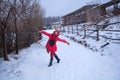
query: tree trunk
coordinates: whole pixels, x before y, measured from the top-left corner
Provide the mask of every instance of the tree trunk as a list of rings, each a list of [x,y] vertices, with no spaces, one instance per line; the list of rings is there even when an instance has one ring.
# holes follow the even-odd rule
[[[3,53],[4,57],[3,55],[5,61],[9,61],[9,59],[7,53],[7,49],[5,37],[5,33],[3,29],[2,34],[2,39],[4,51],[4,55]]]
[[[15,7],[13,8],[14,10],[14,16],[15,26],[16,38],[16,54],[18,54],[18,35],[17,24],[17,20],[16,13],[16,0],[14,0],[14,5]]]
[[[17,23],[16,14],[15,17],[15,24],[16,36],[16,54],[18,54],[18,32],[17,27]]]

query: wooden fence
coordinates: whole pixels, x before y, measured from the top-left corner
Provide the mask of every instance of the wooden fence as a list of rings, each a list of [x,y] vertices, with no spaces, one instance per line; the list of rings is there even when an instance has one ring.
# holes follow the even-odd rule
[[[62,32],[67,32],[69,34],[70,33],[79,35],[84,39],[87,37],[92,37],[96,38],[96,41],[99,41],[100,40],[100,36],[101,37],[108,39],[115,40],[120,40],[120,38],[114,38],[108,37],[104,35],[100,34],[100,32],[111,32],[120,33],[120,30],[118,30],[106,29],[106,27],[110,26],[111,24],[111,26],[116,24],[120,25],[120,22],[114,22],[116,23],[105,24],[105,25],[91,24],[87,25],[89,24],[79,25],[80,24],[76,25],[71,25],[63,26],[56,29],[58,29]],[[92,34],[97,34],[93,36]]]

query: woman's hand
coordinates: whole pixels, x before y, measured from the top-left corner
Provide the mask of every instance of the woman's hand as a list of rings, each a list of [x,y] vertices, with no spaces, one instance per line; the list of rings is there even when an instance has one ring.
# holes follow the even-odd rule
[[[38,33],[41,33],[41,30],[39,30]]]
[[[68,42],[65,43],[68,45],[70,45],[70,43]]]

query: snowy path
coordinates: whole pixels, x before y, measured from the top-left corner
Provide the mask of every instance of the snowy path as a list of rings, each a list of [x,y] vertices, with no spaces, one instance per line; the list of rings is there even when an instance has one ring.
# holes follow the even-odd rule
[[[69,46],[65,44],[59,42],[57,43],[58,47],[57,55],[60,57],[61,61],[59,64],[57,64],[55,59],[54,58],[53,66],[49,67],[47,66],[49,62],[49,56],[46,52],[46,50],[40,46],[36,42],[36,44],[31,45],[31,47],[27,49],[25,49],[20,53],[27,53],[24,55],[24,59],[22,60],[14,71],[15,74],[18,73],[18,76],[11,76],[13,75],[12,72],[9,76],[9,80],[120,80],[120,76],[119,78],[120,72],[120,66],[118,72],[118,66],[114,66],[117,64],[115,62],[108,57],[104,56],[100,56],[98,53],[94,53],[81,45],[71,41],[68,39],[62,36],[59,36],[70,42],[70,44]],[[44,45],[45,45],[47,38],[44,36],[43,35],[43,40],[41,44]],[[1,79],[0,80],[6,80],[8,79],[3,79],[1,76],[5,75],[3,74],[0,75]],[[39,48],[41,47],[41,49]]]

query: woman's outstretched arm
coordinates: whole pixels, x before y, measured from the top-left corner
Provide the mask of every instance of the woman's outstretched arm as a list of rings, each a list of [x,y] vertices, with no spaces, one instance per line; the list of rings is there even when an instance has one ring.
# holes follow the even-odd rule
[[[42,33],[47,36],[50,36],[51,34],[45,31],[41,30],[37,31],[40,33]]]
[[[67,44],[70,45],[69,42],[68,42],[65,40],[58,37],[57,40],[59,41]]]

